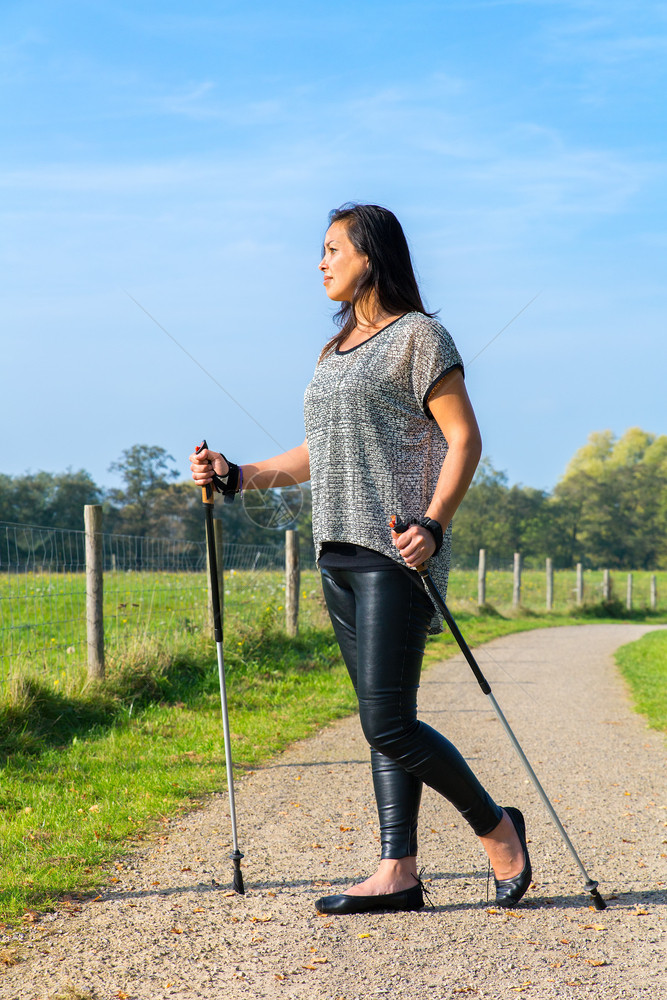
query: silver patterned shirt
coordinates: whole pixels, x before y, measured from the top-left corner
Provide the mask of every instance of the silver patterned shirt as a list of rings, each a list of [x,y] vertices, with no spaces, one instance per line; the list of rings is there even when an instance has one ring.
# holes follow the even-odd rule
[[[310,460],[315,554],[319,558],[323,541],[354,543],[384,554],[405,566],[392,541],[388,519],[395,514],[404,519],[423,516],[433,496],[448,444],[428,408],[427,399],[437,383],[454,368],[464,368],[451,336],[438,321],[414,311],[403,316],[351,350],[330,352],[317,366],[305,393],[304,416]],[[441,551],[429,561],[430,573],[444,598],[446,592],[451,550],[451,526],[447,527]],[[430,633],[442,631],[442,618],[435,610]]]

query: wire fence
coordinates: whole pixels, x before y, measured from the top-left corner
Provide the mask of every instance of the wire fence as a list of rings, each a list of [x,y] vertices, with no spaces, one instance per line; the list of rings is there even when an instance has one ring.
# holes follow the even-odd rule
[[[85,532],[0,522],[0,683],[6,683],[13,667],[67,671],[76,665],[85,665],[87,653]],[[104,600],[105,641],[116,644],[144,631],[163,632],[178,624],[187,629],[192,621],[201,621],[207,610],[206,542],[103,534]],[[227,573],[274,570],[284,566],[284,547],[229,544],[224,546],[224,566]]]
[[[0,685],[5,684],[13,672],[41,670],[60,675],[62,683],[73,669],[87,667],[86,572],[85,532],[0,522]],[[169,631],[187,631],[199,626],[209,616],[205,541],[137,537],[102,533],[104,645],[119,650],[133,638],[148,633],[166,636]],[[597,605],[610,597],[624,606],[667,613],[667,572],[614,573],[611,590],[605,590],[604,570],[587,569],[578,576],[574,570],[560,570],[553,576],[553,608],[562,611],[579,604]],[[285,546],[275,545],[224,544],[225,593],[243,622],[256,614],[260,603],[275,599],[277,608],[284,599]],[[496,608],[511,608],[512,604],[542,613],[545,609],[545,573],[535,570],[524,571],[518,596],[511,565],[489,573],[483,602]],[[451,574],[448,598],[455,607],[479,605],[479,574],[473,571],[455,570]]]

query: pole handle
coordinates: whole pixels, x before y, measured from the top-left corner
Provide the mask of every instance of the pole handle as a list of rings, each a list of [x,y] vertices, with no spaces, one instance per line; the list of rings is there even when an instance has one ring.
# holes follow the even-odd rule
[[[208,506],[214,507],[214,491],[210,483],[202,486],[202,503]],[[196,455],[201,451],[208,448],[206,439],[203,439],[200,445],[195,450]]]

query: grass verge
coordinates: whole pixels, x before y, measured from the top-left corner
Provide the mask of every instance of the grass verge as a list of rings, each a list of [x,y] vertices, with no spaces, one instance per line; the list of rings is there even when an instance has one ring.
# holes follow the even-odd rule
[[[58,691],[43,678],[24,676],[15,681],[12,695],[0,704],[0,761],[3,771],[0,793],[0,841],[1,845],[0,920],[9,925],[33,920],[67,894],[91,892],[114,876],[111,863],[139,841],[154,834],[166,818],[196,807],[206,796],[224,789],[225,775],[216,659],[207,628],[181,633],[178,639],[142,638],[122,647],[110,662],[104,688]],[[289,640],[278,624],[282,607],[263,603],[252,625],[236,620],[225,631],[225,659],[234,762],[240,772],[247,771],[319,726],[354,711],[354,698],[331,629],[312,607],[297,638]],[[480,614],[454,605],[452,609],[470,646],[513,632],[548,626],[581,623],[583,618],[525,613],[506,617],[490,608]],[[428,643],[426,664],[444,659],[459,651],[451,637],[442,635]]]
[[[646,716],[651,727],[667,733],[667,631],[655,631],[647,634],[640,639],[622,647],[616,653],[616,661],[622,674],[630,686],[636,711]]]

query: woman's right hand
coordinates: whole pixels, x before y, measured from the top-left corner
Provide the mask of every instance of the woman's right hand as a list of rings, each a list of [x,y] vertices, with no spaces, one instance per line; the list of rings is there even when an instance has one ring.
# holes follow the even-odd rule
[[[207,448],[192,454],[189,457],[193,480],[200,486],[204,486],[212,481],[214,471],[220,476],[224,478],[229,471],[229,466],[222,454]]]

